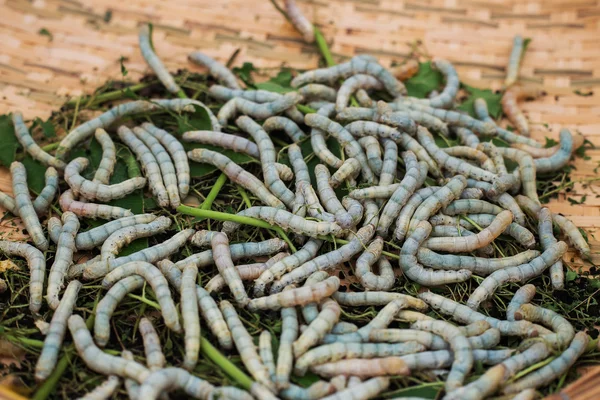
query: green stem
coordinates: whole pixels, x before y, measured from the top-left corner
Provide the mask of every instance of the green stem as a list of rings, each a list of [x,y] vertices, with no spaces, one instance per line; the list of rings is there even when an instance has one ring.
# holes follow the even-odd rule
[[[316,113],[316,112],[317,111],[312,108],[305,105],[300,104],[296,104],[296,108],[300,111],[305,114]]]
[[[334,66],[336,64],[333,58],[325,38],[318,28],[315,25],[314,30],[315,40],[318,48],[322,55],[328,67]]]
[[[200,209],[205,210],[210,210],[214,201],[227,180],[227,174],[222,173],[217,179],[214,185],[202,204],[201,203]]]
[[[252,204],[248,195],[247,194],[246,190],[241,186],[238,185],[237,188],[244,202],[249,209],[252,205]]]
[[[180,213],[197,217],[211,219],[219,221],[227,221],[273,230],[287,243],[291,251],[296,253],[296,248],[281,227],[275,226],[259,219],[214,211],[210,210],[204,210],[183,205],[181,205],[176,209]]]
[[[179,98],[188,98],[184,91],[182,90],[184,89],[181,89],[176,93]]]
[[[150,82],[148,83],[142,83],[135,85],[130,86],[126,88],[104,93],[97,96],[83,96],[69,101],[64,105],[68,107],[73,107],[79,102],[87,101],[86,107],[94,103],[101,103],[103,102],[117,100],[121,98],[125,92],[125,89],[128,89],[132,92],[136,92],[148,87],[156,82]]]
[[[135,294],[128,293],[128,297],[138,300],[145,304],[149,305],[159,310],[160,310],[160,306],[159,304],[155,302]]]
[[[45,146],[42,147],[42,151],[43,149],[46,153],[47,152],[54,150],[59,147],[59,142],[57,142],[55,143],[49,144]]]
[[[201,344],[201,353],[216,364],[218,366],[244,389],[249,390],[253,383],[252,379],[236,366],[226,357],[221,353],[207,340],[202,336],[200,340]]]

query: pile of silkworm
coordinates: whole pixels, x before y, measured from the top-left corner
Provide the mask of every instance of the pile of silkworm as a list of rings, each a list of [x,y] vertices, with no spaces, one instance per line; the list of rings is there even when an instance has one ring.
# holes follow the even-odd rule
[[[139,100],[121,104],[69,131],[52,156],[35,143],[19,113],[12,114],[16,134],[27,153],[48,167],[45,189],[31,201],[25,168],[19,161],[11,165],[15,198],[2,194],[1,205],[21,218],[34,245],[0,240],[0,250],[8,256],[25,257],[31,270],[30,309],[36,316],[43,307],[43,292],[52,317],[35,371],[36,380],[45,381],[54,369],[68,329],[77,352],[90,370],[108,376],[87,398],[109,398],[123,380],[130,398],[153,399],[177,390],[199,399],[366,399],[376,397],[390,386],[391,378],[427,371],[444,381],[445,399],[483,399],[498,393],[531,400],[539,389],[563,375],[586,349],[589,339],[558,313],[535,304],[536,287],[526,282],[547,273],[553,289],[564,288],[563,256],[571,243],[582,257],[590,257],[590,247],[573,223],[540,204],[536,190],[536,174],[562,169],[569,161],[577,143],[568,129],[560,131],[560,145],[550,151],[532,138],[516,100],[533,92],[512,86],[504,93],[503,108],[517,131],[502,130],[488,114],[484,99],[474,102],[477,119],[454,109],[460,82],[451,62],[436,59],[432,64],[445,78],[445,88],[426,99],[407,96],[403,82],[371,56],[360,55],[333,67],[301,72],[290,82],[295,90],[285,94],[243,88],[229,69],[202,53],[193,53],[189,59],[204,66],[219,83],[211,86],[207,93],[223,103],[216,116],[200,101],[185,99]],[[249,193],[251,204],[217,230],[173,226],[172,217],[137,213],[105,203],[145,188],[170,215],[191,194],[190,162],[212,165]],[[125,296],[146,286],[155,296],[164,322],[143,318],[138,325],[145,351],[145,364],[125,350],[119,355],[101,350],[111,343],[111,317]],[[199,358],[201,334],[210,338],[225,352],[238,355],[254,383],[246,388],[217,387],[193,374]],[[138,126],[118,125],[120,118],[147,111],[178,113],[191,111],[202,106],[210,116],[212,131],[188,131],[180,137],[148,122]],[[262,220],[290,234],[299,249],[278,238],[255,242],[230,243],[243,220]],[[74,312],[82,280],[100,279],[105,292],[95,308],[93,330]],[[111,185],[117,138],[142,164],[143,174]],[[181,90],[152,49],[147,26],[140,30],[140,46],[144,59],[171,93]],[[504,283],[522,283],[501,318],[490,317],[482,307]],[[256,176],[222,153],[199,146],[187,153],[179,140],[241,152],[259,161],[263,173]],[[265,330],[253,338],[238,311],[276,315],[281,321],[281,331]],[[82,157],[69,159],[69,153],[94,135],[104,153],[92,179],[89,159]],[[156,329],[169,329],[174,340],[181,339],[182,359],[165,359]],[[469,281],[475,287],[464,305],[440,294],[438,287]],[[168,233],[167,240],[123,257],[118,253],[133,240]],[[369,307],[374,316],[367,324],[354,324],[343,309]],[[59,174],[67,185],[60,195],[61,219],[49,208],[59,188]],[[45,286],[47,237],[57,246]],[[440,148],[433,134],[457,138],[461,145]],[[507,257],[496,241],[501,236],[521,251]],[[306,388],[293,383],[309,371],[321,378]],[[271,133],[284,132],[290,143],[277,152]],[[112,220],[86,231],[79,230],[84,218]],[[215,272],[204,286],[198,284],[198,271],[215,265]],[[74,253],[94,250],[97,255],[84,263],[74,264]],[[401,280],[436,290],[407,293]],[[518,347],[508,348],[499,343],[506,336],[523,339]],[[319,163],[309,167],[305,143],[309,143]],[[340,269],[353,284],[352,291],[341,290]],[[190,244],[201,250],[183,259],[179,250]],[[394,101],[378,101],[372,98],[383,91]],[[340,153],[327,146],[327,138],[339,143]],[[488,139],[498,137],[510,146],[496,146]],[[238,127],[230,133],[221,132],[229,123]],[[304,34],[312,41],[312,29],[302,26]],[[515,161],[518,166],[511,170],[505,160]]]

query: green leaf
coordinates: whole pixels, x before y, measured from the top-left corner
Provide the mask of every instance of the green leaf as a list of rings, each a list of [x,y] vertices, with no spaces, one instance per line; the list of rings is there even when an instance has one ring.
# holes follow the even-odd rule
[[[53,36],[50,31],[49,31],[45,28],[41,28],[38,32],[38,34],[45,36],[46,36],[50,39],[48,40],[51,41],[53,40]]]
[[[583,195],[580,200],[577,200],[569,197],[567,199],[571,205],[580,205],[584,204],[585,201],[587,197],[587,195]]]
[[[119,60],[120,64],[121,72],[123,77],[127,76],[128,72],[128,71],[124,64],[124,61],[128,60],[126,57],[122,56],[121,56]]]
[[[139,98],[139,96],[132,91],[128,86],[127,88],[123,89],[122,92],[126,98],[128,98],[132,100],[138,100]]]
[[[234,67],[231,71],[235,74],[245,83],[250,86],[254,86],[254,81],[252,76],[252,72],[257,70],[256,69],[253,64],[249,62],[245,62],[241,67]]]
[[[290,69],[284,67],[277,75],[266,82],[259,83],[255,85],[256,88],[273,92],[280,93],[286,93],[294,90],[290,85],[293,77]]]
[[[529,46],[532,40],[531,38],[525,38],[523,41],[523,43],[521,55],[520,60],[522,61],[523,58],[527,49]]]
[[[136,240],[135,240],[125,247],[119,252],[119,257],[121,257],[129,255],[141,250],[148,248],[149,245],[148,238],[141,238]]]
[[[574,271],[570,270],[567,270],[565,278],[567,282],[569,282],[573,281],[578,278],[578,274]]]
[[[183,134],[185,132],[193,130],[212,130],[212,125],[208,113],[204,108],[194,104],[194,112],[192,113],[181,114],[176,116],[179,134]]]
[[[7,167],[15,160],[16,152],[17,148],[20,147],[14,132],[14,127],[10,116],[8,114],[4,115],[0,115],[0,142],[3,144],[0,147],[0,165]]]
[[[269,81],[266,82],[255,84],[257,90],[258,89],[265,90],[267,91],[279,93],[285,93],[295,90],[293,89],[288,87],[284,87],[276,83]]]
[[[468,112],[472,117],[476,117],[473,106],[476,99],[483,98],[486,102],[488,107],[488,111],[491,117],[495,119],[499,118],[502,113],[502,109],[500,101],[502,97],[502,93],[496,93],[488,89],[481,89],[462,84],[463,89],[470,95],[467,98],[457,109]]]
[[[39,194],[45,185],[45,177],[46,167],[42,164],[33,158],[27,153],[22,161],[26,169],[27,173],[27,179],[28,187],[35,193]]]
[[[555,140],[551,138],[545,137],[545,143],[544,147],[546,148],[550,148],[556,145],[558,145],[558,142]]]
[[[51,120],[49,119],[46,121],[44,121],[40,118],[38,117],[34,120],[32,128],[38,126],[42,128],[43,133],[46,138],[51,138],[56,137],[56,134],[54,126]]]
[[[589,286],[593,289],[600,289],[600,279],[589,279]]]
[[[111,21],[112,17],[112,12],[111,10],[107,10],[104,15],[103,20],[105,23],[109,23]]]
[[[153,34],[153,25],[152,23],[148,23],[149,29],[149,41],[151,49],[155,52],[155,47],[154,47],[152,38]]]
[[[425,62],[420,64],[418,73],[414,76],[404,82],[409,96],[421,98],[426,98],[431,91],[436,90],[443,84],[443,75],[438,71],[431,67],[431,62]]]

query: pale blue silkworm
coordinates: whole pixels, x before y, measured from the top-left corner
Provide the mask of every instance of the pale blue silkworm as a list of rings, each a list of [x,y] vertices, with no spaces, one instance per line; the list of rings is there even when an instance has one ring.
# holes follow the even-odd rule
[[[40,193],[32,203],[35,210],[38,215],[46,214],[57,193],[58,189],[59,180],[58,173],[54,167],[50,167],[46,170],[45,177],[45,185]]]
[[[173,78],[157,55],[152,47],[150,26],[148,24],[144,24],[140,27],[138,35],[140,52],[141,52],[142,56],[146,62],[166,89],[170,92],[175,94],[181,90]]]
[[[27,176],[25,166],[18,161],[14,161],[10,167],[12,178],[12,184],[15,202],[15,209],[17,210],[28,233],[31,237],[36,247],[43,251],[48,250],[48,241],[43,231],[38,217],[32,203],[27,184]]]
[[[93,219],[99,218],[104,219],[118,219],[135,215],[130,210],[120,207],[101,204],[91,203],[75,200],[73,190],[69,189],[62,193],[59,199],[59,204],[63,212],[70,211],[80,217],[92,218]]]
[[[104,129],[99,128],[95,132],[94,136],[101,146],[102,148],[102,157],[99,165],[94,175],[93,181],[108,185],[117,161],[116,156],[116,148],[109,134]]]
[[[14,127],[15,136],[21,145],[30,156],[45,165],[53,167],[59,170],[63,170],[66,166],[65,162],[45,152],[34,140],[24,122],[22,114],[18,111],[12,112],[12,120]]]
[[[188,370],[193,370],[197,364],[200,348],[200,328],[199,311],[196,287],[196,281],[198,270],[194,265],[188,264],[183,270],[181,281],[181,305],[182,323],[185,335],[185,352],[183,364],[184,368]]]
[[[210,74],[214,77],[220,82],[229,88],[234,89],[241,89],[234,74],[224,65],[207,55],[200,52],[194,52],[189,55],[189,59],[193,62],[204,66],[208,68]]]
[[[9,256],[18,256],[26,259],[29,269],[30,280],[29,283],[29,309],[34,313],[38,313],[41,308],[43,295],[43,289],[45,277],[46,263],[46,259],[43,253],[35,247],[23,242],[19,242],[0,240],[0,251]]]
[[[162,393],[177,390],[181,390],[192,398],[208,400],[210,395],[215,388],[212,384],[191,374],[187,371],[179,368],[170,367],[155,371],[146,375],[145,379],[141,380],[141,384],[139,390],[139,399],[144,399],[153,400],[158,399]]]

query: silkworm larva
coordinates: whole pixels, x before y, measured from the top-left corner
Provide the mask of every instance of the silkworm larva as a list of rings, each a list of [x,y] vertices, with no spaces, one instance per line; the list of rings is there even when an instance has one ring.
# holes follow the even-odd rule
[[[482,198],[484,194],[482,190],[477,188],[471,188],[467,187],[461,192],[460,199],[476,199],[478,200]]]
[[[380,175],[382,168],[383,164],[381,147],[377,138],[372,136],[365,136],[357,140],[363,149],[366,155],[368,164],[371,169],[376,175]]]
[[[130,217],[134,215],[131,211],[120,207],[112,206],[101,204],[83,202],[75,200],[73,190],[68,189],[61,194],[59,201],[60,206],[63,212],[70,211],[80,217],[90,218],[94,219],[98,218],[105,219],[118,219],[126,217]]]
[[[326,143],[325,134],[321,129],[312,128],[310,133],[311,141],[311,146],[315,155],[322,161],[333,168],[340,168],[343,163],[344,162],[330,151]],[[334,112],[334,104],[331,103],[326,105],[319,107],[317,113],[326,117],[330,117]]]
[[[181,281],[181,309],[183,329],[185,334],[185,351],[183,367],[188,370],[193,370],[197,364],[200,347],[200,324],[198,308],[198,303],[196,287],[196,280],[198,272],[197,268],[193,265],[186,265],[183,270]]]
[[[275,381],[276,385],[279,390],[287,388],[290,386],[289,379],[293,364],[293,342],[297,339],[299,331],[297,313],[296,309],[293,305],[292,307],[284,307],[281,311],[281,318],[282,322],[277,361]],[[286,287],[283,292],[293,289],[291,287]]]
[[[77,296],[82,284],[78,281],[71,281],[68,286],[59,305],[55,310],[48,331],[44,340],[44,345],[36,364],[35,373],[35,377],[37,381],[42,381],[48,378],[54,369],[57,361],[59,352],[63,341],[67,326],[67,320],[71,315],[76,302]]]
[[[428,309],[427,304],[421,300],[411,296],[399,293],[380,291],[366,291],[364,292],[335,292],[332,296],[340,305],[353,306],[384,306],[392,301],[400,299],[406,302],[409,307],[424,311]]]
[[[372,359],[360,359],[344,360],[311,366],[311,370],[318,375],[325,377],[332,377],[337,375],[354,376],[361,378],[366,378],[376,376],[384,376],[388,375],[397,376],[409,375],[410,371],[403,360],[398,357],[383,357]]]
[[[102,157],[94,175],[93,181],[106,185],[108,185],[116,163],[116,148],[109,134],[104,129],[100,128],[95,130],[94,136],[102,148]]]
[[[423,202],[427,198],[431,196],[441,188],[437,186],[431,186],[417,190],[408,200],[401,210],[396,222],[396,227],[394,231],[394,237],[399,241],[403,240],[408,232],[411,219],[415,211]]]
[[[262,182],[252,174],[248,172],[238,165],[234,163],[231,159],[224,155],[217,152],[205,149],[195,149],[188,153],[188,157],[192,160],[197,162],[210,164],[218,168],[227,175],[229,179],[248,190],[255,195],[264,203],[272,207],[283,208],[285,207],[279,198],[272,194]]]
[[[377,233],[383,237],[387,237],[389,228],[395,219],[396,220],[402,208],[406,203],[411,195],[424,183],[427,174],[421,174],[420,168],[427,168],[426,164],[422,162],[418,162],[414,153],[410,151],[402,152],[402,157],[406,166],[406,173],[397,189],[393,193],[380,214],[379,221],[377,227]]]
[[[359,201],[345,195],[342,200],[342,204],[352,218],[352,227],[357,226],[362,219],[364,211],[364,207]]]
[[[454,199],[458,198],[466,186],[467,182],[465,178],[461,175],[458,175],[449,180],[447,184],[436,191],[422,202],[416,209],[410,221],[409,227],[409,231],[414,229],[419,222],[428,220],[433,215],[443,208],[446,208]],[[445,214],[449,214],[446,210]]]
[[[457,327],[445,321],[434,320],[436,321],[418,321],[412,324],[411,328],[432,332],[440,336],[449,343],[451,348],[454,353],[454,360],[445,384],[446,391],[450,392],[461,386],[466,376],[470,371],[473,365],[473,356],[471,347],[469,342]]]
[[[298,358],[321,340],[333,327],[339,320],[341,309],[338,303],[331,299],[325,299],[321,305],[321,310],[317,317],[311,322],[307,328],[298,338],[293,344],[293,349],[294,357]]]
[[[43,288],[45,276],[46,264],[46,259],[43,253],[36,248],[26,243],[0,240],[0,251],[9,256],[19,256],[26,259],[29,269],[30,280],[29,285],[29,309],[34,313],[39,312],[42,304]]]
[[[364,381],[364,382],[349,388],[339,391],[332,395],[322,398],[322,400],[367,400],[375,397],[380,393],[384,391],[389,387],[390,381],[388,377],[377,377]]]
[[[551,334],[541,335],[542,339],[556,349],[563,349],[569,344],[575,335],[575,331],[572,325],[563,317],[554,311],[544,308],[535,306],[531,304],[523,304],[515,311],[514,316],[515,320],[527,320],[533,322],[538,322],[551,328],[554,333]]]
[[[440,368],[449,368],[453,362],[453,355],[451,351],[447,350],[437,350],[405,355],[401,357],[406,363],[412,371],[416,371]],[[474,349],[472,352],[474,361],[479,361],[488,365],[495,365],[500,363],[511,356],[515,351],[511,349],[501,350],[492,350]]]
[[[144,317],[140,319],[139,326],[139,331],[143,341],[145,357],[146,357],[146,364],[151,371],[156,371],[165,368],[166,360],[161,348],[160,338],[152,323],[149,319]]]
[[[407,354],[415,353],[424,350],[425,346],[417,343],[413,340],[402,343],[333,343],[320,346],[312,349],[297,358],[294,368],[294,372],[298,375],[303,376],[308,368],[314,366],[334,362],[345,359],[369,359],[382,357],[401,356]],[[422,334],[425,332],[419,331],[413,331]],[[372,332],[381,331],[380,329]],[[439,339],[443,344],[443,340]]]
[[[243,325],[234,307],[228,301],[224,300],[218,304],[232,334],[232,338],[239,353],[243,363],[248,371],[254,378],[254,379],[274,391],[274,384],[271,382],[269,372],[265,366],[261,361],[256,349],[252,338]]]
[[[477,336],[482,334],[486,331],[492,327],[487,321],[483,320],[479,320],[469,324],[465,326],[459,326],[458,328],[465,337],[472,337]]]
[[[314,189],[307,181],[302,181],[298,183],[297,188],[303,196],[304,200],[304,206],[306,207],[306,211],[308,215],[319,220],[330,222],[335,222],[335,217],[332,213],[325,211],[321,203],[317,194]],[[339,209],[340,213],[344,212],[340,209]]]
[[[400,183],[396,183],[390,185],[384,186],[378,185],[355,189],[350,192],[349,195],[351,197],[358,200],[367,199],[389,199],[392,195],[401,185]]]
[[[135,274],[140,275],[149,283],[152,288],[161,307],[161,311],[166,325],[175,332],[181,332],[178,315],[168,286],[168,282],[159,269],[147,262],[139,261],[132,261],[116,268],[107,274],[104,278],[102,282],[103,287],[109,288],[118,281],[124,278]]]
[[[402,342],[407,345],[411,343],[417,343],[429,349],[436,350],[443,349],[447,349],[448,347],[447,343],[440,337],[430,332],[426,332],[418,330],[408,329],[375,329],[370,332],[369,337],[369,341],[395,343]]]
[[[337,97],[337,90],[333,88],[326,85],[320,84],[308,84],[298,89],[298,93],[304,97],[305,101],[316,100],[322,100],[330,102],[335,102]]]
[[[521,208],[514,198],[509,193],[503,193],[497,196],[491,195],[493,189],[493,185],[486,182],[477,181],[469,178],[467,181],[467,187],[474,187],[483,190],[487,198],[499,204],[501,208],[510,210],[513,214],[516,222],[521,225],[525,226],[525,215]],[[500,211],[496,208],[479,203],[478,207],[481,206],[487,208],[491,208]],[[463,203],[463,205],[467,205]]]
[[[270,332],[264,329],[259,336],[259,354],[263,364],[264,364],[268,371],[270,375],[272,380],[275,378],[276,370],[274,358],[272,346],[272,341]]]
[[[238,274],[243,281],[253,280],[258,278],[262,272],[263,272],[269,267],[264,263],[255,263],[253,264],[249,264],[234,266]],[[222,276],[219,273],[209,280],[205,287],[206,290],[210,293],[217,293],[221,291],[227,285]]]
[[[381,255],[383,248],[384,241],[382,237],[378,236],[371,242],[367,248],[359,257],[356,262],[355,273],[362,285],[368,290],[379,290],[383,291],[388,290],[392,287],[395,279],[394,273],[392,269],[381,268],[382,264],[380,262],[380,275],[374,274],[371,269],[373,265],[377,262]]]
[[[483,168],[493,173],[496,173],[495,163],[484,152],[475,148],[464,146],[454,146],[456,147],[443,148],[442,150],[448,154],[457,157],[461,157],[473,159],[477,161]]]
[[[573,136],[568,129],[561,129],[560,134],[560,148],[552,156],[545,158],[538,158],[534,160],[535,167],[537,173],[545,173],[559,170],[568,164],[572,154],[575,149]]]
[[[359,89],[368,90],[372,89],[377,90],[383,90],[384,88],[383,83],[373,76],[362,74],[358,74],[350,77],[345,80],[338,91],[336,101],[336,111],[339,112],[343,111],[347,106],[353,93]]]
[[[449,131],[446,123],[435,115],[417,109],[407,108],[396,103],[391,103],[377,102],[376,107],[382,106],[394,112],[394,116],[404,116],[413,120],[418,124],[434,132],[439,132],[442,136],[447,137],[449,136]]]
[[[210,74],[215,78],[221,83],[227,87],[233,89],[241,89],[238,83],[235,75],[224,65],[207,55],[200,52],[193,52],[188,56],[189,60],[193,62],[204,66],[208,68]]]
[[[473,349],[487,349],[492,348],[498,345],[501,339],[501,333],[499,329],[495,328],[490,328],[484,332],[479,335],[475,336],[468,337],[469,343]]]
[[[376,77],[385,87],[385,88],[392,96],[397,97],[407,93],[404,85],[399,81],[388,71],[378,63],[372,59],[366,57],[356,56],[349,61],[332,67],[312,70],[299,75],[293,79],[291,83],[292,87],[299,87],[312,82],[333,84],[341,78],[345,79],[353,75],[362,74],[366,74]]]
[[[444,208],[444,213],[451,216],[463,214],[492,214],[496,215],[504,211],[502,208],[490,203],[483,200],[467,199],[459,199],[453,201]]]
[[[515,312],[519,309],[521,305],[529,303],[534,297],[536,293],[536,289],[535,285],[531,284],[526,284],[521,287],[516,291],[506,309],[506,319],[510,321],[515,321]]]
[[[103,261],[115,259],[121,249],[135,240],[142,238],[149,237],[163,232],[170,227],[172,222],[170,218],[161,216],[148,223],[137,224],[124,227],[112,233],[104,242],[101,249],[101,256]]]
[[[303,306],[301,310],[304,321],[308,324],[312,323],[319,315],[319,310],[317,302],[312,302]],[[329,277],[329,273],[325,271],[316,271],[309,276],[305,281],[303,285],[305,287],[309,287],[323,281]],[[302,328],[308,328],[307,326]],[[303,329],[302,331],[307,330]]]
[[[523,54],[524,46],[524,42],[523,38],[519,35],[515,35],[511,51],[506,69],[506,75],[504,85],[506,87],[510,87],[517,81],[518,77],[521,59]]]
[[[302,12],[298,6],[295,0],[285,0],[284,3],[286,12],[292,24],[297,31],[301,34],[303,38],[306,43],[311,43],[315,41],[314,28],[312,24],[306,17]]]
[[[364,247],[372,237],[375,229],[372,225],[366,225],[359,229],[352,240],[348,243],[340,247],[336,250],[323,254],[305,263],[286,274],[281,277],[279,281],[275,282],[271,288],[271,292],[275,293],[282,290],[286,286],[302,280],[314,272],[320,270],[329,270],[335,266],[347,261],[364,249]]]
[[[168,207],[169,203],[168,193],[164,184],[160,168],[157,160],[148,147],[128,128],[124,126],[120,126],[117,131],[120,139],[130,148],[142,165],[142,167],[148,179],[148,183],[152,193],[156,198],[161,207]]]
[[[349,131],[354,137],[374,136],[381,139],[388,138],[395,141],[399,141],[402,134],[398,129],[384,124],[371,121],[357,120],[346,125],[345,124],[345,129]],[[372,114],[372,110],[367,113]],[[370,110],[369,108],[364,110]]]
[[[12,120],[14,127],[15,136],[26,152],[33,158],[39,161],[44,165],[53,167],[59,170],[63,170],[66,166],[65,162],[45,152],[34,140],[24,122],[22,114],[18,111],[12,112]]]
[[[308,167],[304,160],[300,146],[294,143],[288,147],[288,154],[290,162],[292,166],[296,181],[296,185],[303,181],[310,184],[310,177]]]
[[[336,139],[349,157],[355,158],[362,164],[361,175],[368,183],[374,183],[376,179],[367,163],[367,157],[359,143],[352,136],[343,126],[336,122],[331,120],[325,116],[317,114],[307,114],[305,117],[305,123],[310,127],[321,130],[330,134]]]
[[[525,389],[516,394],[511,400],[534,400],[538,398],[538,395],[535,389]]]
[[[158,216],[151,214],[139,214],[129,217],[121,218],[102,225],[85,232],[79,232],[75,238],[75,242],[77,250],[88,250],[100,245],[113,233],[123,228],[134,225],[152,223]]]
[[[285,307],[289,307],[299,305],[305,305],[314,302],[318,302],[322,299],[329,296],[339,288],[340,280],[336,276],[328,278],[324,281],[311,286],[306,286],[283,292],[273,294],[269,296],[259,298],[250,300],[248,305],[248,309],[253,311],[265,309],[276,310]]]
[[[228,121],[232,119],[238,114],[246,115],[258,120],[263,120],[283,112],[288,109],[292,108],[297,103],[302,100],[302,96],[295,92],[291,92],[278,97],[273,101],[265,103],[257,103],[240,97],[236,97],[228,101],[219,111],[217,117],[221,125],[227,125]]]
[[[208,400],[215,387],[209,383],[191,374],[187,371],[179,368],[170,367],[155,371],[147,375],[144,379],[140,381],[139,398],[153,400],[157,399],[161,393],[177,390],[181,390],[192,398]]]
[[[417,127],[416,123],[408,114],[404,113],[394,112],[386,103],[380,102],[377,108],[372,108],[350,107],[345,109],[336,115],[336,119],[342,121],[351,121],[364,122],[363,120],[369,121],[380,124],[387,125],[396,131],[394,133],[386,132],[385,129],[376,128],[373,132],[377,132],[378,135],[385,135],[389,134],[393,135],[392,139],[397,140],[399,136],[399,131],[412,135],[416,134]],[[372,135],[363,130],[367,126],[371,129],[376,126],[366,123],[362,123],[354,126],[355,132],[354,134],[358,136]],[[389,108],[382,108],[386,106]]]
[[[80,224],[76,215],[70,212],[65,212],[62,216],[62,220],[63,226],[57,242],[57,250],[50,271],[48,278],[48,285],[46,298],[50,307],[55,310],[59,304],[59,293],[64,283],[64,279],[70,266],[73,262],[73,254],[75,251],[75,237],[79,228]]]
[[[382,139],[382,143],[384,147],[384,153],[383,160],[382,169],[380,174],[379,185],[384,186],[391,185],[394,181],[396,177],[397,171],[398,151],[398,147],[396,143],[392,140],[388,139]]]
[[[452,64],[448,61],[439,59],[432,62],[432,66],[443,74],[445,78],[446,84],[439,96],[426,100],[422,100],[420,101],[433,107],[442,108],[449,108],[451,107],[458,92],[460,84],[457,72]]]
[[[99,385],[95,387],[92,391],[87,393],[83,396],[78,399],[80,400],[102,400],[109,399],[118,388],[120,384],[120,380],[117,376],[111,375],[104,381]]]
[[[588,335],[584,332],[578,332],[575,336],[570,345],[561,355],[545,366],[506,386],[502,390],[505,394],[516,393],[529,388],[535,388],[546,385],[565,373],[584,352],[590,340]]]
[[[566,251],[568,247],[566,243],[562,242],[558,242],[546,250],[539,256],[527,263],[516,267],[512,267],[496,271],[484,279],[478,288],[472,293],[467,302],[468,307],[476,310],[481,302],[484,301],[492,295],[498,287],[507,282],[523,282],[539,275],[547,268],[559,260]]]
[[[346,181],[352,179],[356,179],[362,167],[358,159],[350,157],[346,159],[341,166],[331,177],[329,181],[330,187],[336,188]]]
[[[529,125],[527,119],[518,106],[518,101],[525,98],[534,98],[539,96],[543,93],[539,89],[530,87],[525,88],[523,87],[512,87],[505,91],[501,99],[502,109],[507,118],[515,127],[520,134],[526,136],[530,136]]]
[[[475,233],[467,229],[461,227],[445,225],[439,225],[433,227],[430,238],[425,240],[422,244],[422,247],[428,248],[428,244],[432,237],[437,240],[432,241],[432,246],[439,248],[440,244],[448,241],[459,240],[454,238],[476,237]],[[494,247],[490,244],[488,244],[474,251],[479,255],[484,256],[490,256],[494,254]]]
[[[42,215],[46,213],[52,202],[55,196],[58,189],[58,172],[53,167],[49,167],[46,171],[45,176],[45,185],[40,193],[32,203],[35,210],[38,215]],[[12,212],[11,208],[7,208],[8,210]]]
[[[545,250],[556,243],[557,241],[553,234],[552,215],[549,209],[543,206],[538,213],[538,230],[540,242],[543,250]],[[550,267],[550,275],[553,288],[559,290],[564,288],[564,273],[562,260],[559,260]]]
[[[141,52],[143,58],[151,69],[156,75],[158,79],[169,92],[176,93],[182,89],[177,84],[165,66],[155,52],[151,42],[151,32],[148,24],[143,24],[140,28],[138,34],[140,52]]]
[[[275,116],[267,119],[263,124],[263,129],[269,133],[273,131],[280,130],[284,132],[293,142],[298,142],[306,138],[307,136],[298,126],[295,122],[288,118],[280,116]]]
[[[17,210],[28,233],[31,237],[36,247],[43,251],[48,250],[48,241],[45,236],[38,217],[34,208],[29,194],[29,190],[27,184],[27,178],[25,166],[21,163],[17,161],[11,163],[10,169],[12,177],[12,184],[15,202],[15,209]]]
[[[220,274],[229,287],[233,296],[240,307],[245,307],[250,301],[243,285],[243,283],[232,261],[229,246],[229,242],[227,236],[222,233],[217,233],[212,237],[211,244],[216,265]]]
[[[220,147],[231,150],[235,152],[243,153],[255,158],[259,158],[260,154],[258,148],[255,143],[245,138],[236,135],[212,131],[201,130],[197,131],[190,131],[183,133],[182,137],[183,141],[199,143]]]
[[[97,347],[94,343],[90,333],[82,317],[78,315],[71,315],[68,320],[68,326],[75,346],[79,355],[90,369],[96,372],[106,375],[114,375],[135,380],[137,382],[143,382],[150,373],[147,368],[137,362],[114,356],[105,353]]]
[[[236,261],[242,258],[251,258],[268,255],[278,252],[287,248],[287,243],[279,238],[275,238],[259,242],[239,243],[230,245],[232,260]],[[175,266],[181,270],[187,263],[193,263],[199,268],[205,267],[214,264],[212,250],[206,250],[206,251],[194,254],[176,263]]]
[[[319,197],[326,210],[335,215],[335,220],[339,226],[345,229],[352,227],[352,217],[344,207],[337,197],[335,192],[329,183],[330,177],[329,169],[321,164],[315,165],[315,174]],[[304,192],[305,197],[306,199],[306,192]]]
[[[125,278],[116,282],[99,302],[96,308],[96,315],[94,329],[94,335],[96,343],[101,347],[104,347],[108,342],[110,335],[110,320],[111,316],[121,300],[129,293],[141,287],[144,283],[144,279],[136,274]]]
[[[18,216],[18,211],[13,197],[1,191],[0,192],[0,205],[10,212],[16,216]]]
[[[517,223],[512,222],[503,233],[513,237],[516,241],[526,248],[530,248],[534,246],[536,242],[535,237],[531,232],[522,226]],[[497,216],[489,214],[469,214],[467,217],[481,227],[485,228],[489,226]]]
[[[476,134],[472,131],[466,128],[462,127],[453,127],[452,131],[455,133],[461,144],[462,144],[470,148],[476,148],[480,143],[480,141]],[[494,173],[494,171],[492,171],[482,165],[482,168],[491,172]],[[461,145],[456,147],[462,147]]]
[[[320,380],[314,383],[307,388],[305,388],[292,384],[287,388],[279,392],[279,394],[283,399],[290,400],[319,400],[336,391],[335,386],[329,382]]]

